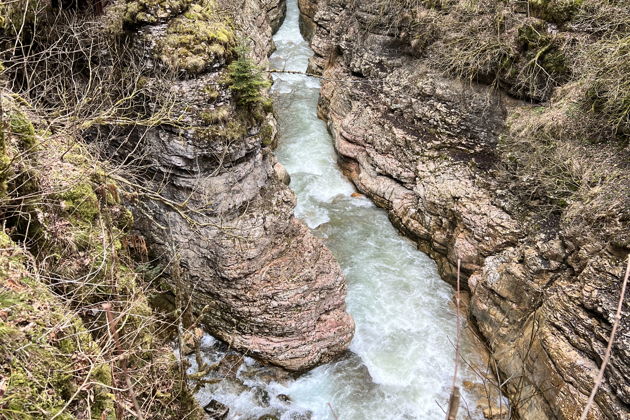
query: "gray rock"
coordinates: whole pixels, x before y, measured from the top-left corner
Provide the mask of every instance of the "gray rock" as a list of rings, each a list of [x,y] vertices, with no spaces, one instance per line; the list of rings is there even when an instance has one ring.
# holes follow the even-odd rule
[[[209,420],[222,420],[226,419],[229,412],[229,408],[225,405],[216,400],[212,400],[204,406],[204,410],[207,414]]]
[[[286,185],[290,185],[291,179],[290,175],[289,174],[286,170],[283,165],[278,162],[274,165],[274,172],[276,176],[282,183]]]
[[[269,148],[262,145],[261,124],[273,122],[273,115],[243,118],[229,89],[220,82],[225,76],[225,63],[218,61],[197,66],[204,71],[184,79],[163,80],[160,70],[146,77],[147,94],[153,102],[174,97],[171,111],[178,123],[130,130],[108,127],[102,129],[120,130],[118,143],[110,145],[120,160],[134,158],[143,167],[136,181],[136,195],[132,202],[137,230],[145,236],[152,255],[166,267],[167,281],[175,292],[191,304],[193,311],[203,314],[203,327],[233,348],[290,370],[303,370],[332,359],[347,348],[353,335],[354,323],[345,310],[346,284],[338,264],[328,249],[292,214],[297,200],[287,186],[288,174],[278,174],[281,168]],[[264,65],[272,48],[271,33],[285,12],[282,0],[243,0],[236,11],[234,2],[223,1],[221,10],[231,11],[237,28],[251,44],[252,58]],[[152,50],[165,35],[167,24],[139,28],[132,37],[147,59],[158,62],[159,52]]]

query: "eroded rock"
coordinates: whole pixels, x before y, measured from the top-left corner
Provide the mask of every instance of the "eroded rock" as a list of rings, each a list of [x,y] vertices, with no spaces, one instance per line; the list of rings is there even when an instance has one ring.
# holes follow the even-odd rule
[[[226,419],[230,408],[216,400],[212,400],[204,406],[204,411],[207,413],[209,420],[222,420]]]
[[[266,104],[239,105],[226,84],[226,63],[236,54],[227,50],[231,37],[205,33],[209,43],[216,38],[221,41],[221,49],[211,46],[177,53],[188,60],[173,80],[164,80],[161,74],[177,63],[161,45],[173,35],[172,22],[168,20],[161,24],[140,26],[133,35],[154,72],[146,78],[148,95],[156,93],[151,102],[173,97],[170,109],[177,124],[164,124],[122,132],[113,148],[119,159],[136,159],[144,168],[135,183],[139,197],[134,203],[137,229],[145,236],[152,255],[166,267],[167,282],[197,312],[203,314],[202,321],[207,330],[236,349],[290,370],[303,370],[333,359],[347,348],[353,335],[353,321],[345,311],[346,284],[339,266],[330,252],[293,214],[295,196],[288,187],[288,175],[274,157],[270,148],[275,138],[275,121]],[[235,30],[244,34],[251,44],[251,60],[264,65],[272,47],[271,34],[284,15],[284,1],[245,0],[238,5],[226,1],[211,7],[205,4],[180,18],[199,29],[208,15],[213,22],[236,21]]]

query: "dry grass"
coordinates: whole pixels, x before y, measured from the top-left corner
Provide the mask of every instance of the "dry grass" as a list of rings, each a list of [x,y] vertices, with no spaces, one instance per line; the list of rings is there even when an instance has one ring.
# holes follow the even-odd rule
[[[540,0],[499,2],[484,0],[382,0],[367,4],[355,3],[354,7],[373,16],[367,23],[367,31],[379,30],[410,43],[415,54],[423,56],[437,68],[452,76],[499,87],[520,98],[536,101],[548,101],[555,89],[569,82],[580,80],[593,86],[584,100],[595,112],[605,116],[617,131],[627,125],[628,111],[628,31],[630,27],[630,11],[619,1],[587,0],[583,1],[565,0],[554,2]]]
[[[568,87],[573,93],[572,99],[565,97],[548,107],[533,106],[528,109],[522,108],[512,112],[508,121],[509,131],[503,136],[499,146],[503,164],[500,175],[512,185],[511,189],[527,207],[544,220],[549,215],[561,216],[561,221],[567,229],[588,232],[598,235],[605,241],[622,246],[628,246],[623,220],[630,218],[630,175],[628,169],[628,151],[616,144],[593,144],[583,140],[589,130],[598,123],[589,121],[589,117],[583,115],[579,102],[579,90]],[[581,124],[576,123],[577,116]]]
[[[627,143],[630,138],[630,34],[624,37],[608,39],[603,39],[589,46],[582,54],[580,71],[583,76],[583,83],[585,87],[582,102],[587,111],[604,118],[608,127],[608,134],[625,138]]]
[[[389,0],[360,5],[374,14],[368,28],[381,30],[410,44],[414,54],[446,76],[489,85],[519,99],[540,105],[511,109],[506,132],[499,147],[501,160],[499,176],[508,182],[522,203],[542,219],[551,214],[567,225],[608,234],[610,242],[623,241],[623,221],[629,212],[628,141],[630,133],[630,11],[622,1],[586,0],[507,2],[465,0],[424,1],[420,0]]]

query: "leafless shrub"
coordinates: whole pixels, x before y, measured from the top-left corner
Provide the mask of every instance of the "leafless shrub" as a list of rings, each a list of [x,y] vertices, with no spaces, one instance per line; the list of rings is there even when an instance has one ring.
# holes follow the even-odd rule
[[[585,48],[580,57],[581,66],[580,71],[583,75],[585,90],[582,102],[586,110],[604,119],[608,127],[608,133],[626,139],[630,138],[630,76],[630,35],[623,37],[600,40]]]
[[[606,241],[623,243],[622,219],[627,218],[630,207],[628,196],[630,183],[628,179],[626,152],[615,145],[588,144],[583,139],[596,123],[588,121],[588,117],[580,116],[581,124],[575,122],[576,114],[580,115],[579,96],[575,89],[573,97],[566,97],[550,107],[533,107],[515,112],[509,120],[509,132],[502,137],[499,147],[503,163],[498,176],[512,178],[512,190],[530,210],[534,210],[545,220],[551,215],[562,216],[562,222],[572,229],[585,229],[603,236]]]

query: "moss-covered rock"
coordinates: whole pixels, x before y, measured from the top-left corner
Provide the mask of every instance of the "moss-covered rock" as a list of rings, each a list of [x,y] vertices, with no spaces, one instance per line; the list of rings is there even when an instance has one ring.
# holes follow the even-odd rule
[[[200,112],[200,117],[203,122],[207,124],[213,124],[226,121],[230,116],[232,112],[229,107],[224,106],[219,108],[205,110]]]
[[[242,120],[235,119],[224,123],[214,124],[199,128],[195,130],[196,136],[199,140],[204,141],[216,142],[219,141],[232,141],[242,139],[247,133],[247,126]]]
[[[277,130],[275,126],[271,122],[267,121],[262,124],[260,131],[261,142],[264,146],[268,146],[275,147]]]
[[[538,20],[529,20],[518,28],[517,40],[520,50],[520,55],[513,63],[513,73],[508,75],[507,79],[517,86],[519,92],[529,97],[538,98],[545,98],[549,96],[553,88],[567,81],[571,71],[558,37],[548,33],[545,22]]]
[[[82,182],[67,188],[69,189],[54,196],[60,200],[62,207],[71,217],[80,222],[91,223],[98,216],[100,212],[98,199],[90,183],[88,182]]]
[[[124,21],[127,25],[146,24],[153,24],[165,21],[169,18],[181,14],[194,0],[133,0],[125,2]]]
[[[33,149],[36,145],[35,130],[33,124],[25,114],[18,110],[16,110],[9,115],[9,125],[11,134],[17,137],[20,141],[22,149],[27,150]]]
[[[0,231],[0,387],[7,389],[0,397],[0,419],[50,418],[58,414],[60,419],[88,418],[113,419],[115,399],[128,397],[112,395],[113,378],[120,378],[121,356],[114,351],[102,307],[108,302],[116,315],[117,329],[133,383],[138,384],[134,390],[147,418],[201,418],[199,407],[194,404],[181,374],[163,378],[164,371],[179,371],[177,360],[164,356],[170,353],[169,341],[149,304],[147,286],[136,270],[128,248],[130,228],[133,224],[133,214],[124,206],[125,194],[111,174],[113,169],[95,159],[79,139],[68,136],[36,132],[31,121],[42,121],[42,117],[31,113],[11,95],[2,95],[5,116],[0,154],[10,160],[11,177],[0,200],[0,213],[11,232],[12,238]],[[45,152],[36,148],[27,154],[29,137],[38,138],[47,146]],[[24,181],[33,178],[35,173],[37,182],[26,190]],[[18,208],[19,212],[11,213],[10,208]]]
[[[212,66],[225,61],[231,54],[236,41],[230,18],[219,12],[213,0],[203,0],[198,3],[194,4],[182,15],[170,21],[167,28],[166,35],[160,42],[161,60],[173,70],[195,74],[203,72]]]
[[[113,397],[108,388],[112,385],[111,372],[98,347],[78,316],[48,289],[36,273],[28,271],[25,265],[27,257],[19,247],[13,243],[6,233],[0,231],[0,375],[6,379],[6,392],[0,396],[0,417],[10,419],[39,418],[50,418],[55,415],[62,419],[78,418],[81,413],[90,411],[94,417],[107,418],[113,414]]]
[[[552,23],[558,24],[562,24],[569,21],[576,13],[583,2],[583,0],[529,0],[529,6],[533,15]]]

